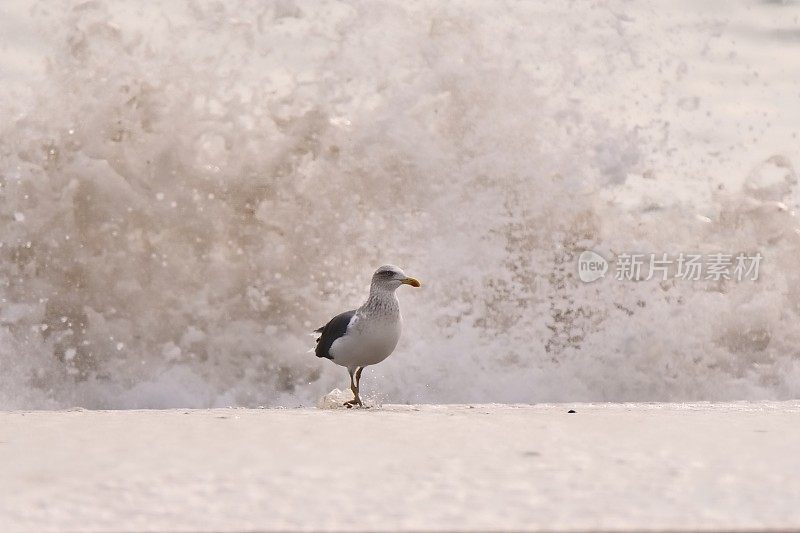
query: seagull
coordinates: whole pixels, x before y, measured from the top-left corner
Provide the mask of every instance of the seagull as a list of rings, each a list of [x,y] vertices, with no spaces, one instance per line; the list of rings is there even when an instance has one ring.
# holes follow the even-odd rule
[[[398,267],[391,265],[385,265],[378,268],[373,275],[368,298],[360,308],[339,314],[313,332],[320,334],[316,341],[315,353],[317,357],[330,359],[333,363],[347,368],[350,376],[350,385],[354,398],[343,405],[349,408],[362,405],[359,395],[360,378],[364,367],[382,362],[394,351],[401,334],[402,322],[398,299],[395,294],[396,289],[404,284],[420,288],[420,281],[408,276]]]

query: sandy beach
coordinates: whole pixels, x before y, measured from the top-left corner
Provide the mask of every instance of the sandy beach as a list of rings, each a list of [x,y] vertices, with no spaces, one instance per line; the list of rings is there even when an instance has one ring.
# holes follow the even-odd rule
[[[4,531],[262,531],[292,529],[350,531],[387,530],[577,530],[593,528],[608,530],[780,530],[800,528],[800,402],[773,403],[617,404],[385,406],[359,411],[304,409],[226,409],[198,410],[7,412],[0,414],[0,529]]]

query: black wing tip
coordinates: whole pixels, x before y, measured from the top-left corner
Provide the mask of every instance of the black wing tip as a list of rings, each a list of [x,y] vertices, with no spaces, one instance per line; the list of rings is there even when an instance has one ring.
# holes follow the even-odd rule
[[[355,313],[355,309],[340,314],[331,319],[326,325],[314,332],[322,333],[317,340],[317,344],[315,350],[316,357],[333,360],[333,356],[329,352],[330,348],[335,340],[345,335],[350,321]]]
[[[323,350],[319,349],[323,346],[320,343],[321,337],[317,339],[317,344],[315,348],[315,353],[318,358],[325,358],[333,361],[333,357],[329,354],[329,352],[327,349],[323,351]]]

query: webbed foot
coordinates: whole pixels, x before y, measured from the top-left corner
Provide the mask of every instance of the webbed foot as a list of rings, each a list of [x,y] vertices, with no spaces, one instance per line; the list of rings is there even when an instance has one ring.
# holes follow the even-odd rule
[[[346,401],[343,405],[348,408],[352,408],[355,406],[363,407],[363,405],[359,397],[357,395],[353,400]]]

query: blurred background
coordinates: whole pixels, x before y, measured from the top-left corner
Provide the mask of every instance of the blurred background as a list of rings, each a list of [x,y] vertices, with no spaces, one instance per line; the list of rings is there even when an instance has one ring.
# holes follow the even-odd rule
[[[800,397],[800,245],[796,164],[800,164],[800,4],[790,1],[624,2],[409,2],[179,1],[157,4],[115,0],[4,0],[0,13],[0,409],[313,405],[318,397],[347,383],[346,372],[305,352],[314,344],[307,332],[364,300],[373,268],[390,261],[424,282],[421,290],[399,290],[407,328],[395,356],[365,372],[364,388],[379,402],[494,402],[784,399]],[[587,248],[611,257],[620,252],[760,252],[764,257],[757,282],[577,280],[576,259]]]

